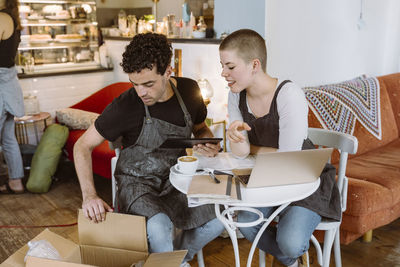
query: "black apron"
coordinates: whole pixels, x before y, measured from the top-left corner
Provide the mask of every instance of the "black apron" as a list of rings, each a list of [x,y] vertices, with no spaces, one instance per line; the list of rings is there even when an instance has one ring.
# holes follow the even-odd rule
[[[144,105],[146,114],[143,124],[141,132],[135,144],[122,150],[116,166],[115,176],[118,188],[117,195],[120,212],[145,216],[147,219],[158,213],[165,213],[169,217],[176,227],[184,230],[194,228],[202,225],[215,217],[214,207],[211,205],[205,205],[197,207],[189,208],[186,195],[175,189],[170,182],[169,177],[170,167],[176,163],[178,157],[185,154],[185,149],[162,149],[158,147],[168,138],[190,138],[193,124],[189,113],[177,89],[174,84],[170,82],[176,96],[184,114],[185,126],[179,126],[151,117],[147,106]]]
[[[254,145],[268,147],[279,148],[279,116],[277,106],[277,97],[281,88],[290,80],[284,80],[278,87],[275,92],[270,108],[269,113],[262,117],[257,118],[248,111],[246,96],[246,90],[244,90],[240,93],[239,108],[244,120],[251,128],[251,129],[248,133],[249,142]],[[340,195],[335,181],[336,171],[335,167],[327,163],[320,176],[321,183],[318,189],[310,196],[302,200],[292,203],[291,205],[301,206],[311,210],[326,218],[339,221],[341,217]],[[302,150],[316,148],[308,137],[303,141]]]

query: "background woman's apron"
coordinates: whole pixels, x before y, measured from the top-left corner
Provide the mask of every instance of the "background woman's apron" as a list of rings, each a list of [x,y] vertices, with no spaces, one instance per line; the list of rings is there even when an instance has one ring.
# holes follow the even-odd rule
[[[245,122],[251,127],[251,131],[248,132],[249,142],[254,145],[279,148],[279,117],[276,100],[278,94],[281,89],[290,80],[285,80],[277,88],[270,106],[269,113],[262,117],[257,118],[248,111],[246,96],[246,90],[243,90],[240,94],[239,108]],[[310,196],[300,201],[292,203],[292,205],[302,206],[311,210],[326,218],[328,218],[339,221],[341,217],[340,195],[335,181],[336,171],[335,167],[327,163],[320,176],[321,182],[319,188]],[[303,141],[302,150],[316,148],[308,137]]]
[[[187,197],[172,186],[169,180],[170,167],[176,163],[178,157],[184,155],[185,149],[160,149],[159,146],[168,138],[190,138],[193,124],[189,113],[179,93],[174,84],[170,82],[182,110],[184,114],[185,126],[179,126],[151,117],[147,106],[144,105],[146,114],[143,124],[141,132],[135,144],[122,150],[117,163],[115,174],[118,186],[118,203],[121,212],[126,213],[140,215],[149,218],[158,213],[166,213],[177,228],[186,230],[194,228],[204,224],[215,217],[214,206],[206,205],[192,208],[188,208]]]

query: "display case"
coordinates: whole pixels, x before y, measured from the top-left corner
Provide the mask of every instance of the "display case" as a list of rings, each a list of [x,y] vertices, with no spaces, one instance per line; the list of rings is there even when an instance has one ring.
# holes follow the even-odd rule
[[[99,61],[98,36],[96,13],[96,1],[54,0],[20,0],[20,13],[22,29],[21,34],[21,42],[18,49],[17,59],[16,61],[19,72],[28,74],[37,73],[58,72],[63,71],[67,72],[82,69],[94,69],[101,68]]]

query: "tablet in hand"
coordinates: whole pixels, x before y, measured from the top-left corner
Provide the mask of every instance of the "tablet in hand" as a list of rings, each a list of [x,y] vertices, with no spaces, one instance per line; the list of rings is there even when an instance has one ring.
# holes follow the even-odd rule
[[[223,140],[222,138],[169,138],[159,147],[162,148],[191,148],[195,145],[208,143],[217,144]]]

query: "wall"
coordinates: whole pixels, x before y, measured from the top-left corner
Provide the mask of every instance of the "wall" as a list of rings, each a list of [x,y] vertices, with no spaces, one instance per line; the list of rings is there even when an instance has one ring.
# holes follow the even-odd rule
[[[400,1],[394,0],[364,0],[363,13],[365,24],[364,29],[358,30],[357,25],[360,14],[360,1],[339,0],[333,1],[309,0],[298,1],[282,0],[266,0],[266,36],[268,51],[268,61],[267,66],[270,74],[292,79],[302,85],[315,85],[341,81],[353,78],[361,74],[376,75],[382,75],[399,71],[400,48]]]
[[[113,72],[108,71],[106,72],[98,72],[82,74],[66,75],[43,77],[36,78],[20,79],[19,81],[23,90],[23,95],[36,95],[38,100],[41,112],[42,111],[50,112],[53,118],[56,110],[70,106],[76,103],[109,84],[113,82],[114,79]]]
[[[168,15],[169,14],[174,14],[175,16],[175,20],[178,21],[182,18],[182,6],[184,2],[184,0],[160,0],[157,4],[157,21],[162,21],[162,18]]]
[[[265,0],[251,0],[247,1],[241,0],[214,0],[214,26],[216,33],[218,39],[223,32],[229,33],[242,28],[248,28],[252,29],[256,31],[263,36],[265,35]],[[276,3],[281,2],[275,0]]]

